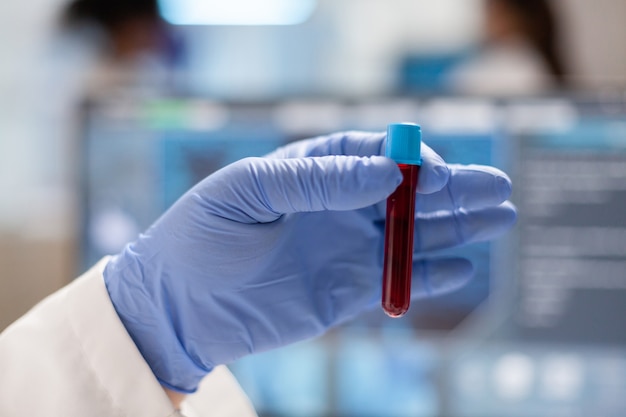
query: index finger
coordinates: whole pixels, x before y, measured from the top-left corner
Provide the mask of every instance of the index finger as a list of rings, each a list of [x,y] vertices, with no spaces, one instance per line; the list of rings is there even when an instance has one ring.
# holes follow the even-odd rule
[[[268,158],[295,158],[337,155],[349,155],[367,157],[375,155],[385,156],[385,150],[386,132],[368,132],[350,131],[337,133],[306,140],[298,141],[282,147],[267,155]],[[417,192],[424,194],[429,194],[441,190],[447,183],[449,176],[449,170],[444,160],[434,151],[430,147],[423,143],[421,149],[422,164],[420,171]]]

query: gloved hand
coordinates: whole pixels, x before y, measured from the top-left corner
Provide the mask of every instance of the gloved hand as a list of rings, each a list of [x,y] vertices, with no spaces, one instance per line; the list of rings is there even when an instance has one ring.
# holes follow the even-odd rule
[[[201,379],[217,365],[228,363],[248,354],[273,348],[318,335],[367,309],[380,305],[385,199],[401,182],[401,173],[394,162],[383,155],[385,135],[350,132],[295,143],[279,149],[265,158],[249,158],[238,161],[207,177],[178,200],[153,226],[109,262],[103,274],[109,294],[120,318],[160,382],[168,388],[183,392],[193,392]],[[423,145],[417,200],[415,253],[420,254],[495,237],[508,229],[516,218],[515,208],[506,201],[512,189],[508,177],[498,169],[482,166],[449,166],[429,148]],[[414,263],[413,297],[452,291],[465,283],[472,274],[472,265],[465,259],[424,259]]]

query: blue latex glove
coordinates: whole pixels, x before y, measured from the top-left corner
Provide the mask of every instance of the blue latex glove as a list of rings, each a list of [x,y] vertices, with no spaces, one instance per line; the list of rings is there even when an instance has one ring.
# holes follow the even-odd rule
[[[291,144],[263,158],[247,158],[230,165],[204,179],[176,202],[153,226],[109,262],[104,273],[107,290],[122,321],[161,384],[180,392],[193,392],[202,378],[214,367],[247,355],[315,336],[365,310],[380,305],[384,222],[384,200],[401,182],[401,173],[393,161],[382,156],[385,135],[350,132]],[[510,181],[503,172],[486,166],[449,166],[429,148],[423,145],[417,204],[415,252],[420,254],[499,236],[513,224],[516,216],[514,207],[506,201],[511,191]],[[472,275],[472,265],[465,259],[425,259],[415,262],[413,296],[444,293],[462,286]]]

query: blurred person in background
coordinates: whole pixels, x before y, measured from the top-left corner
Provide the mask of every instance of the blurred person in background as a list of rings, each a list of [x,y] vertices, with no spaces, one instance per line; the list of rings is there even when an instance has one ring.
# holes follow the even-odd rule
[[[0,295],[0,328],[6,325],[38,299],[65,283],[75,270],[75,244],[79,198],[77,194],[77,168],[81,105],[90,97],[106,94],[125,94],[135,96],[158,93],[169,88],[171,69],[179,51],[170,29],[160,17],[157,0],[76,0],[72,1],[48,0],[47,7],[32,6],[33,10],[17,5],[4,7],[12,12],[17,27],[29,26],[18,39],[8,41],[11,36],[5,37],[7,47],[0,70],[0,163],[0,192],[11,196],[0,203],[0,243],[4,249],[0,257],[0,285],[9,290]],[[4,32],[12,32],[10,27],[3,25]],[[32,262],[32,257],[43,261]]]
[[[163,89],[167,84],[167,74],[169,59],[173,57],[173,44],[169,29],[165,22],[160,18],[158,0],[74,0],[63,12],[60,19],[61,29],[68,41],[75,44],[80,42],[89,50],[95,51],[98,58],[95,66],[88,76],[88,86],[94,95],[130,89],[135,93],[143,86],[150,91]]]
[[[11,101],[12,114],[4,124],[15,144],[7,149],[7,163],[16,160],[22,161],[20,166],[12,167],[17,178],[8,181],[7,191],[15,197],[5,205],[14,207],[5,218],[19,234],[44,236],[65,239],[74,226],[75,184],[74,171],[80,106],[90,96],[115,93],[142,94],[150,93],[167,87],[168,47],[167,27],[160,18],[157,0],[75,0],[44,20],[42,16],[37,41],[30,44],[28,48],[8,58],[21,68],[12,81],[13,99],[9,93],[0,99]]]
[[[46,50],[43,63],[45,69],[42,90],[48,92],[49,100],[42,100],[39,105],[44,121],[40,135],[44,141],[48,141],[50,147],[63,150],[61,155],[51,150],[50,155],[56,155],[61,164],[59,168],[60,180],[64,187],[70,189],[73,185],[72,172],[66,172],[74,160],[80,107],[89,98],[114,94],[123,94],[135,96],[158,93],[167,87],[169,47],[168,28],[160,17],[157,0],[74,0],[63,9],[57,19],[56,33]]]
[[[476,95],[515,96],[540,94],[565,88],[567,71],[560,42],[560,27],[558,18],[549,0],[486,0],[485,9],[483,43],[477,52],[463,61],[450,71],[447,78],[448,89],[456,93]]]

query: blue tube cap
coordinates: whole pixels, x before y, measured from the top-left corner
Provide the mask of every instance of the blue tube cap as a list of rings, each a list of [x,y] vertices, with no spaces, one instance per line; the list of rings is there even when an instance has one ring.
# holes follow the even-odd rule
[[[422,165],[421,154],[421,127],[413,123],[394,123],[388,125],[385,155],[398,163],[414,165]]]

